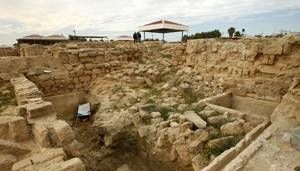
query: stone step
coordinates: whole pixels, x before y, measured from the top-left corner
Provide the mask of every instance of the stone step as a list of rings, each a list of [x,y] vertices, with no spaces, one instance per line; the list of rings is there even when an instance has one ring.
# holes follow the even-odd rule
[[[55,171],[53,170],[58,171],[84,171],[86,170],[84,165],[82,161],[78,158],[74,158],[63,162],[58,163],[54,163],[48,167],[44,168],[42,168],[38,171]]]
[[[48,167],[49,165],[54,164],[58,162],[63,162],[63,160],[66,156],[62,148],[53,148],[51,149],[46,149],[46,150],[39,153],[33,155],[14,164],[12,168],[12,171],[31,170],[39,170],[38,168]]]
[[[19,116],[0,116],[0,139],[12,139],[16,141],[20,141],[27,140],[29,137],[29,130],[26,121],[23,117]]]
[[[53,111],[53,107],[51,102],[40,101],[42,102],[32,103],[28,104],[27,107],[28,118],[33,118],[46,115],[53,113],[54,113]]]
[[[11,154],[16,155],[16,156],[25,154],[30,152],[31,150],[27,147],[18,143],[7,140],[0,139],[0,152],[3,154]]]
[[[17,158],[13,155],[7,154],[5,155],[0,155],[0,165],[1,171],[11,171],[12,166],[17,160]]]

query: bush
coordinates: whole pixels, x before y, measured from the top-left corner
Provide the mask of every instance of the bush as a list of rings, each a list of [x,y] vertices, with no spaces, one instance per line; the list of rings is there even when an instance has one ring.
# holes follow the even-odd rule
[[[218,30],[215,30],[207,32],[196,33],[193,35],[194,34],[187,36],[189,35],[184,35],[183,37],[183,41],[185,41],[189,39],[197,39],[212,38],[217,38],[221,37],[221,32]]]

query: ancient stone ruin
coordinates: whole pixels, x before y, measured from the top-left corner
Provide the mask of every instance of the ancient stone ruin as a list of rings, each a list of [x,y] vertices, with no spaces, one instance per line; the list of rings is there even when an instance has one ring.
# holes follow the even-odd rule
[[[35,45],[22,45],[17,49],[0,49],[0,169],[4,171],[120,171],[257,171],[275,170],[279,171],[296,170],[300,168],[300,132],[298,127],[300,120],[300,37],[288,35],[282,38],[207,39],[191,40],[186,43],[173,43],[145,42],[141,44],[118,42],[79,42],[59,43],[51,46]],[[92,119],[75,122],[75,115],[79,105],[87,102],[91,103]]]

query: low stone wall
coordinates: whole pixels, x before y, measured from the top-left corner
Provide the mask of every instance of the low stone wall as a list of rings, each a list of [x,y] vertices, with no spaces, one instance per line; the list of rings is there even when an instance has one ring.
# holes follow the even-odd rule
[[[225,88],[230,89],[236,94],[244,96],[255,97],[253,98],[275,101],[280,101],[282,96],[287,92],[288,88],[292,81],[293,77],[299,77],[300,71],[299,69],[300,65],[300,37],[289,36],[282,38],[259,38],[234,40],[212,39],[205,39],[191,40],[187,42],[186,53],[186,65],[193,67],[195,71],[202,75],[206,81],[219,80]]]
[[[1,59],[0,62],[0,79],[7,81],[11,78],[24,74],[38,86],[46,96],[62,94],[74,91],[83,91],[88,90],[89,85],[95,78],[111,72],[112,70],[116,70],[131,61],[135,61],[142,57],[143,54],[141,49],[146,48],[143,46],[128,44],[110,44],[106,46],[102,43],[98,46],[95,45],[88,48],[80,44],[62,44],[51,47],[51,51],[45,52],[43,56],[16,57]],[[90,44],[85,45],[90,47]]]
[[[21,44],[20,47],[20,56],[24,57],[27,56],[36,56],[43,55],[45,51],[46,51],[49,46],[40,45],[36,44],[32,45],[25,44]]]
[[[11,56],[18,56],[18,50],[16,48],[12,47],[0,47],[0,57]]]

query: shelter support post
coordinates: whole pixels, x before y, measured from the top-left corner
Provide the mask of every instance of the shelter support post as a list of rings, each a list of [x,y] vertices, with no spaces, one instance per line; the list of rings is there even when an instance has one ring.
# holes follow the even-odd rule
[[[181,42],[183,42],[183,36],[184,32],[182,30],[182,35]]]
[[[165,40],[164,35],[166,34],[164,33],[163,32],[163,37],[162,41],[164,42]]]
[[[144,42],[146,38],[145,39],[146,35],[145,37],[145,32],[143,32]]]

